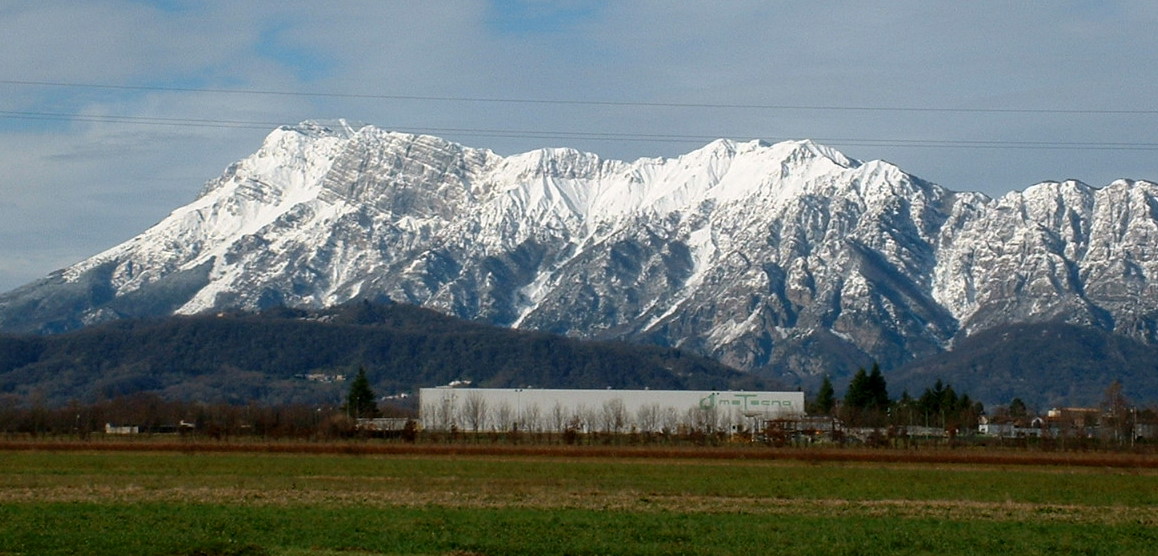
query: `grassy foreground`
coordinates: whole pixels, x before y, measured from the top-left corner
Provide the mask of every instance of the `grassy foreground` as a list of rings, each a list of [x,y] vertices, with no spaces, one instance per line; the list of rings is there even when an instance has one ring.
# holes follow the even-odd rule
[[[794,552],[801,554],[1149,554],[1158,544],[1158,473],[1155,469],[1055,466],[722,460],[687,458],[584,458],[476,455],[376,455],[170,452],[40,451],[0,451],[0,554],[506,554],[511,553],[714,554]]]

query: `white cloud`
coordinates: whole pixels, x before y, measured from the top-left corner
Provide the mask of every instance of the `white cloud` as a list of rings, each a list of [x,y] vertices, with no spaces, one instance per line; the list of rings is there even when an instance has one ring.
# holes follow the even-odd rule
[[[588,11],[581,2],[547,14],[532,10],[516,21],[501,22],[503,5],[473,1],[419,2],[368,1],[184,4],[169,10],[144,2],[106,0],[87,2],[47,1],[0,7],[0,76],[11,80],[383,95],[849,107],[1092,108],[1150,109],[1158,78],[1158,64],[1147,39],[1158,20],[1153,2],[1069,2],[1060,4],[891,2],[774,3],[736,0],[725,4],[688,2],[605,2]],[[493,103],[45,87],[0,84],[0,111],[63,112],[102,116],[281,122],[343,117],[396,128],[444,128],[782,138],[921,139],[1153,143],[1154,115],[902,112]],[[0,238],[0,250],[0,291],[123,241],[188,200],[227,164],[257,149],[263,130],[26,120],[0,116]],[[982,189],[994,195],[1044,179],[1075,177],[1100,185],[1117,177],[1158,178],[1153,151],[919,148],[843,146],[850,157],[887,159],[918,175],[957,189]],[[492,137],[447,132],[449,138],[507,153],[564,143],[619,158],[677,154],[695,147],[692,143]]]

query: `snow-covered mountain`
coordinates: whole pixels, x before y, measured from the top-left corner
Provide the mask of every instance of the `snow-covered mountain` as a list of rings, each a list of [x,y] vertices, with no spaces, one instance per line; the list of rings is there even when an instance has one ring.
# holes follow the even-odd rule
[[[427,306],[468,319],[592,338],[613,338],[685,347],[741,368],[810,375],[874,358],[887,367],[948,349],[958,337],[1009,323],[1057,320],[1091,325],[1155,342],[1158,332],[1158,184],[1122,180],[1099,189],[1075,181],[1042,183],[998,199],[947,190],[882,161],[860,162],[810,140],[779,143],[716,141],[678,158],[616,161],[569,149],[546,149],[508,157],[431,137],[338,123],[306,123],[273,131],[258,151],[209,182],[199,197],[140,236],[0,298],[0,330],[52,332],[122,317],[288,305],[320,308],[360,297],[390,299]]]

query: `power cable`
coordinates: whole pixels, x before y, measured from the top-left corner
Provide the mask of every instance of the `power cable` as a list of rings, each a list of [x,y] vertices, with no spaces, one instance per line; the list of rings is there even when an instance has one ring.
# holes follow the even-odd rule
[[[835,146],[866,146],[932,148],[1070,150],[1158,151],[1158,143],[1124,142],[1081,142],[920,139],[889,138],[885,139],[826,137],[816,137],[814,141]],[[601,132],[552,131],[472,128],[410,127],[403,126],[391,129],[401,132],[436,135],[452,134],[458,136],[504,138],[549,139],[696,144],[704,144],[722,136]],[[294,123],[266,121],[252,121],[80,114],[52,112],[0,111],[0,119],[14,119],[85,122],[208,128],[234,128],[267,130],[278,127],[298,125]],[[776,141],[790,140],[794,138],[760,137],[765,140]]]
[[[819,111],[904,112],[953,113],[1031,114],[1108,115],[1158,115],[1158,109],[1064,109],[1042,108],[998,108],[887,106],[820,105],[656,102],[593,100],[442,96],[420,95],[401,95],[238,89],[120,85],[18,80],[0,80],[0,84],[28,86],[169,92],[336,98],[421,101],[442,102],[533,104],[631,107],[723,109]]]

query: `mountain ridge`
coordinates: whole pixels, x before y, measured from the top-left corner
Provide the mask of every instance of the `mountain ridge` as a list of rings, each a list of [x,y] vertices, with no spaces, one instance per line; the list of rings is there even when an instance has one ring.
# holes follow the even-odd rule
[[[1158,339],[1158,219],[1158,184],[1121,179],[1099,189],[1076,181],[1043,182],[998,198],[946,189],[882,161],[859,161],[811,141],[767,142],[718,140],[678,157],[616,161],[562,147],[504,156],[429,136],[398,133],[340,121],[277,128],[256,151],[207,184],[199,197],[141,235],[38,282],[0,296],[0,330],[55,332],[124,317],[287,306],[319,308],[357,299],[387,299],[420,305],[472,320],[594,339],[617,339],[681,347],[766,376],[787,376],[802,380],[876,361],[888,370],[950,349],[957,341],[987,329],[1016,323],[1061,321],[1101,328],[1154,344]]]

